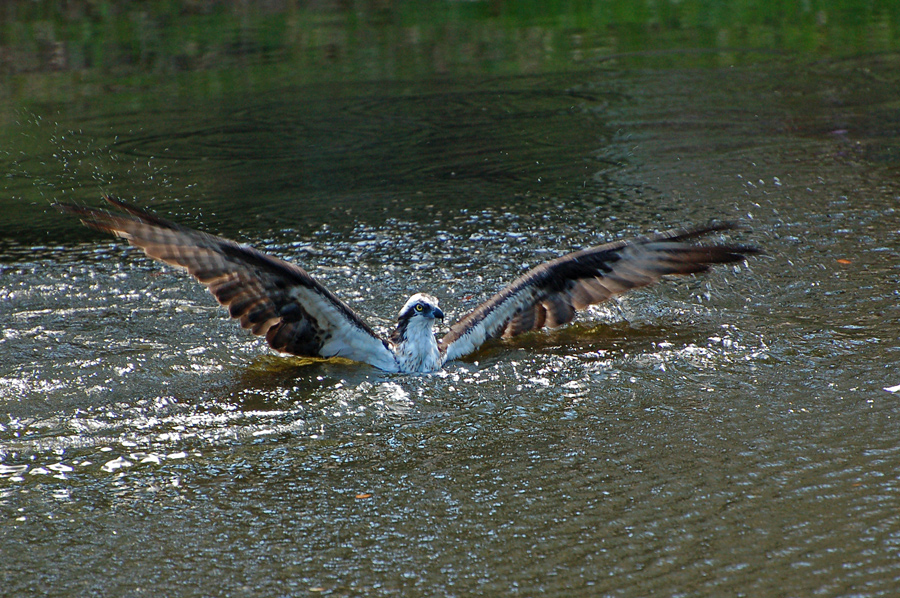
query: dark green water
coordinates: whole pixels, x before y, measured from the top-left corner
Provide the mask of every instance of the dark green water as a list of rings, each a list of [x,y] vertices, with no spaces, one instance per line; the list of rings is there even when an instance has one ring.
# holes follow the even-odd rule
[[[33,3],[12,3],[3,25],[0,166],[0,596],[540,595],[894,596],[900,584],[900,394],[885,389],[900,385],[900,113],[896,15],[876,4],[860,10],[824,6],[788,15],[762,3],[703,12],[703,4],[581,6],[543,12],[477,3],[445,3],[428,16],[408,4],[307,9],[288,3],[250,14],[231,4],[148,3],[142,12],[72,2],[70,14],[36,14]],[[235,238],[300,264],[383,330],[409,294],[423,289],[439,296],[450,322],[530,266],[585,245],[714,218],[739,220],[748,227],[733,237],[765,247],[767,256],[696,279],[671,281],[593,311],[568,328],[495,344],[433,376],[388,375],[361,364],[283,359],[233,325],[200,286],[55,212],[51,200],[99,204],[101,191],[119,194],[186,224]]]

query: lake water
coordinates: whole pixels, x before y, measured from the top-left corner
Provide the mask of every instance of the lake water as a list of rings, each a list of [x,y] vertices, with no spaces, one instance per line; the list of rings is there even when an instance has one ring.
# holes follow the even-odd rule
[[[98,73],[86,50],[67,57],[69,67],[10,73],[2,124],[0,222],[0,579],[1,595],[230,595],[894,596],[900,584],[900,391],[900,261],[900,52],[860,52],[849,58],[727,49],[681,52],[676,40],[654,53],[607,56],[601,43],[553,59],[547,32],[523,26],[520,50],[495,61],[468,59],[493,49],[450,54],[439,38],[427,51],[429,68],[410,68],[425,43],[397,23],[373,31],[403,31],[406,37],[371,54],[361,44],[318,81],[299,49],[242,47],[227,55],[187,54],[184,70],[149,59]],[[50,208],[55,200],[99,205],[101,192],[115,193],[179,222],[244,242],[300,264],[384,332],[410,293],[435,293],[451,322],[529,267],[583,246],[719,218],[745,225],[729,238],[762,246],[767,254],[698,278],[672,280],[592,310],[570,327],[496,343],[432,376],[391,375],[361,364],[280,357],[233,324],[199,284]],[[285,76],[296,62],[307,66],[304,76]],[[336,37],[344,22],[322,29]]]

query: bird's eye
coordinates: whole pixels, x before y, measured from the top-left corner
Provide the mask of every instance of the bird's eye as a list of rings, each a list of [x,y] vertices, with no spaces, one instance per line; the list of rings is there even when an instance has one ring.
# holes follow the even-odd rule
[[[416,304],[415,308],[416,312],[422,312],[423,310],[423,305],[421,304]]]

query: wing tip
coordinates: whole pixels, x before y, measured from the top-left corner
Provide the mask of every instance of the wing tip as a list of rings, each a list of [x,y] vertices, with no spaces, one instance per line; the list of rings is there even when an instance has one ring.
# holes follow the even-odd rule
[[[730,231],[751,231],[750,226],[745,223],[737,221],[721,221],[713,220],[706,224],[687,228],[673,229],[657,234],[653,240],[680,241],[695,239],[715,233]],[[711,246],[727,250],[733,257],[729,262],[737,262],[744,261],[751,256],[767,255],[765,250],[755,245],[735,244],[737,245],[717,245]]]
[[[115,212],[104,209],[77,205],[69,203],[55,202],[50,204],[62,212],[74,215],[79,218],[84,225],[95,230],[116,234],[119,227],[126,222],[136,222],[176,230],[186,230],[182,226],[157,216],[147,211],[137,207],[113,194],[101,193],[102,199],[123,212]]]
[[[69,203],[57,202],[50,204],[61,212],[75,216],[87,227],[101,232],[112,233],[116,234],[116,230],[112,223],[117,216],[108,211]]]
[[[752,245],[738,245],[740,246],[735,246],[736,252],[743,255],[745,260],[746,258],[752,256],[763,256],[767,255],[766,251],[760,247]]]
[[[674,228],[654,235],[655,240],[673,240],[671,241],[692,239],[708,235],[714,233],[735,230],[747,230],[747,227],[741,223],[734,221],[724,221],[712,220],[706,224],[688,227]]]

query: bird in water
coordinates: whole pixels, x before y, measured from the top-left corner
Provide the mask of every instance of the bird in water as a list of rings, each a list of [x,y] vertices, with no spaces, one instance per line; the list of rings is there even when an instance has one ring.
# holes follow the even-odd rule
[[[86,226],[122,237],[154,259],[182,268],[204,285],[243,327],[266,339],[269,346],[279,352],[308,357],[341,357],[375,366],[389,372],[413,373],[439,371],[445,364],[477,350],[489,338],[508,338],[533,330],[558,327],[573,321],[576,311],[659,280],[663,276],[703,273],[716,264],[738,263],[761,251],[754,246],[691,242],[701,237],[733,228],[729,223],[674,230],[588,248],[541,264],[522,275],[457,321],[440,339],[434,332],[435,320],[445,317],[435,297],[425,293],[413,294],[400,309],[396,327],[389,338],[382,338],[347,304],[298,266],[234,241],[170,222],[114,197],[106,196],[105,200],[120,210],[116,212],[60,203],[59,209],[78,216]]]

